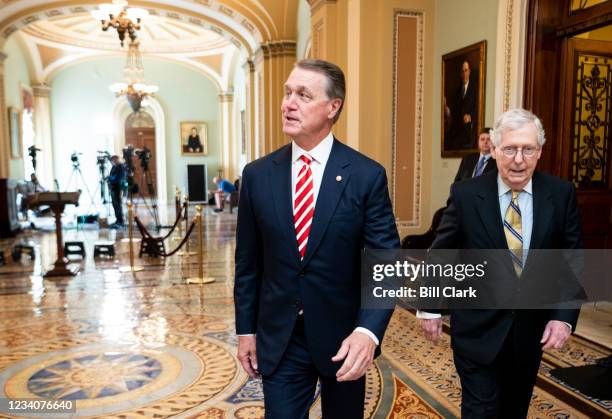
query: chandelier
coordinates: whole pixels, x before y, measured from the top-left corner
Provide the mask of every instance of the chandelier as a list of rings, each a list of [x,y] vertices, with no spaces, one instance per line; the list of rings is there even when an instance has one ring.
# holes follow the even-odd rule
[[[128,53],[123,77],[124,81],[119,83],[114,83],[108,87],[118,97],[125,95],[130,106],[134,112],[138,112],[143,104],[144,99],[151,96],[159,90],[158,86],[152,85],[148,85],[144,83],[144,70],[138,42],[131,42],[129,45]]]
[[[133,43],[137,37],[136,31],[140,30],[141,26],[140,24],[142,19],[148,16],[148,11],[141,8],[127,8],[127,0],[113,0],[113,2],[99,5],[99,9],[91,11],[92,16],[101,22],[103,31],[107,31],[111,27],[116,28],[122,48],[124,45],[124,40],[127,33]]]

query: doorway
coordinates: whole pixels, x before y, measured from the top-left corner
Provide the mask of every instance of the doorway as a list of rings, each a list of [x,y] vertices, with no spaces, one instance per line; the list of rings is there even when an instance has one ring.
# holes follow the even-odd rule
[[[531,0],[529,6],[524,107],[533,111],[542,120],[546,133],[547,142],[538,166],[540,170],[551,173],[572,182],[576,188],[581,215],[584,245],[588,248],[612,248],[612,145],[610,136],[612,129],[612,2],[557,0]]]
[[[157,153],[156,146],[155,123],[151,115],[146,112],[141,110],[128,116],[125,122],[125,146],[132,145],[135,150],[133,161],[135,172],[134,178],[143,196],[147,198],[155,198],[158,196],[157,191],[157,174],[156,157]],[[148,170],[144,170],[145,164]],[[149,153],[145,152],[149,149]]]

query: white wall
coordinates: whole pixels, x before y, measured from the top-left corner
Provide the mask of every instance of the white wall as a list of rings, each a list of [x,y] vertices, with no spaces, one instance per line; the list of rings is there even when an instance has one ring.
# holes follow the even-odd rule
[[[433,109],[434,124],[432,144],[432,173],[431,186],[432,190],[431,207],[432,212],[445,205],[452,181],[460,163],[460,158],[441,158],[441,75],[442,55],[483,40],[487,40],[486,85],[486,90],[484,126],[492,125],[494,117],[495,81],[497,75],[496,68],[497,17],[499,0],[436,0],[435,30],[435,44],[434,65],[432,69],[435,75]]]
[[[26,59],[14,37],[10,37],[4,47],[4,53],[8,55],[4,63],[4,82],[5,96],[7,111],[9,107],[15,107],[22,110],[22,103],[20,85],[30,86],[30,79]],[[21,179],[25,178],[23,159],[13,159],[11,156],[9,168],[9,177],[15,179]],[[44,150],[44,152],[50,152],[50,150]],[[27,155],[23,158],[29,158]]]
[[[97,185],[97,169],[95,165],[96,150],[107,149],[120,154],[120,150],[111,150],[114,143],[112,113],[115,97],[108,89],[108,85],[121,80],[124,63],[124,57],[113,57],[84,62],[67,68],[56,75],[52,81],[51,101],[52,129],[55,152],[54,161],[56,173],[60,181],[60,186],[65,187],[71,172],[70,153],[75,150],[81,151],[82,169],[92,194]],[[160,89],[156,96],[165,114],[166,187],[171,196],[175,185],[186,191],[186,164],[207,163],[209,181],[218,171],[220,159],[220,125],[218,93],[214,84],[202,74],[182,65],[154,58],[143,57],[146,82],[158,85]],[[204,121],[208,123],[208,155],[203,157],[182,157],[180,151],[179,125],[181,121]]]

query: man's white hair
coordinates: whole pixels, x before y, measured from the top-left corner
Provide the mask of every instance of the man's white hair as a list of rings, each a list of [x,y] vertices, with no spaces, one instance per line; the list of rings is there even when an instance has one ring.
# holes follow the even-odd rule
[[[495,147],[498,147],[502,141],[502,135],[506,132],[523,128],[527,124],[532,123],[536,126],[537,132],[537,141],[539,146],[543,146],[546,140],[544,130],[540,119],[533,113],[524,109],[516,108],[507,111],[500,115],[497,119],[492,130],[490,132],[491,140]]]

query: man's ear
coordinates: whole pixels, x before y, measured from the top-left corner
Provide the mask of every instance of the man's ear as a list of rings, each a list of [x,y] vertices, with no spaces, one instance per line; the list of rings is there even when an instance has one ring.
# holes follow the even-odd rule
[[[328,118],[333,120],[339,111],[342,104],[342,100],[338,98],[335,98],[330,101],[331,109],[330,113],[328,114]]]

